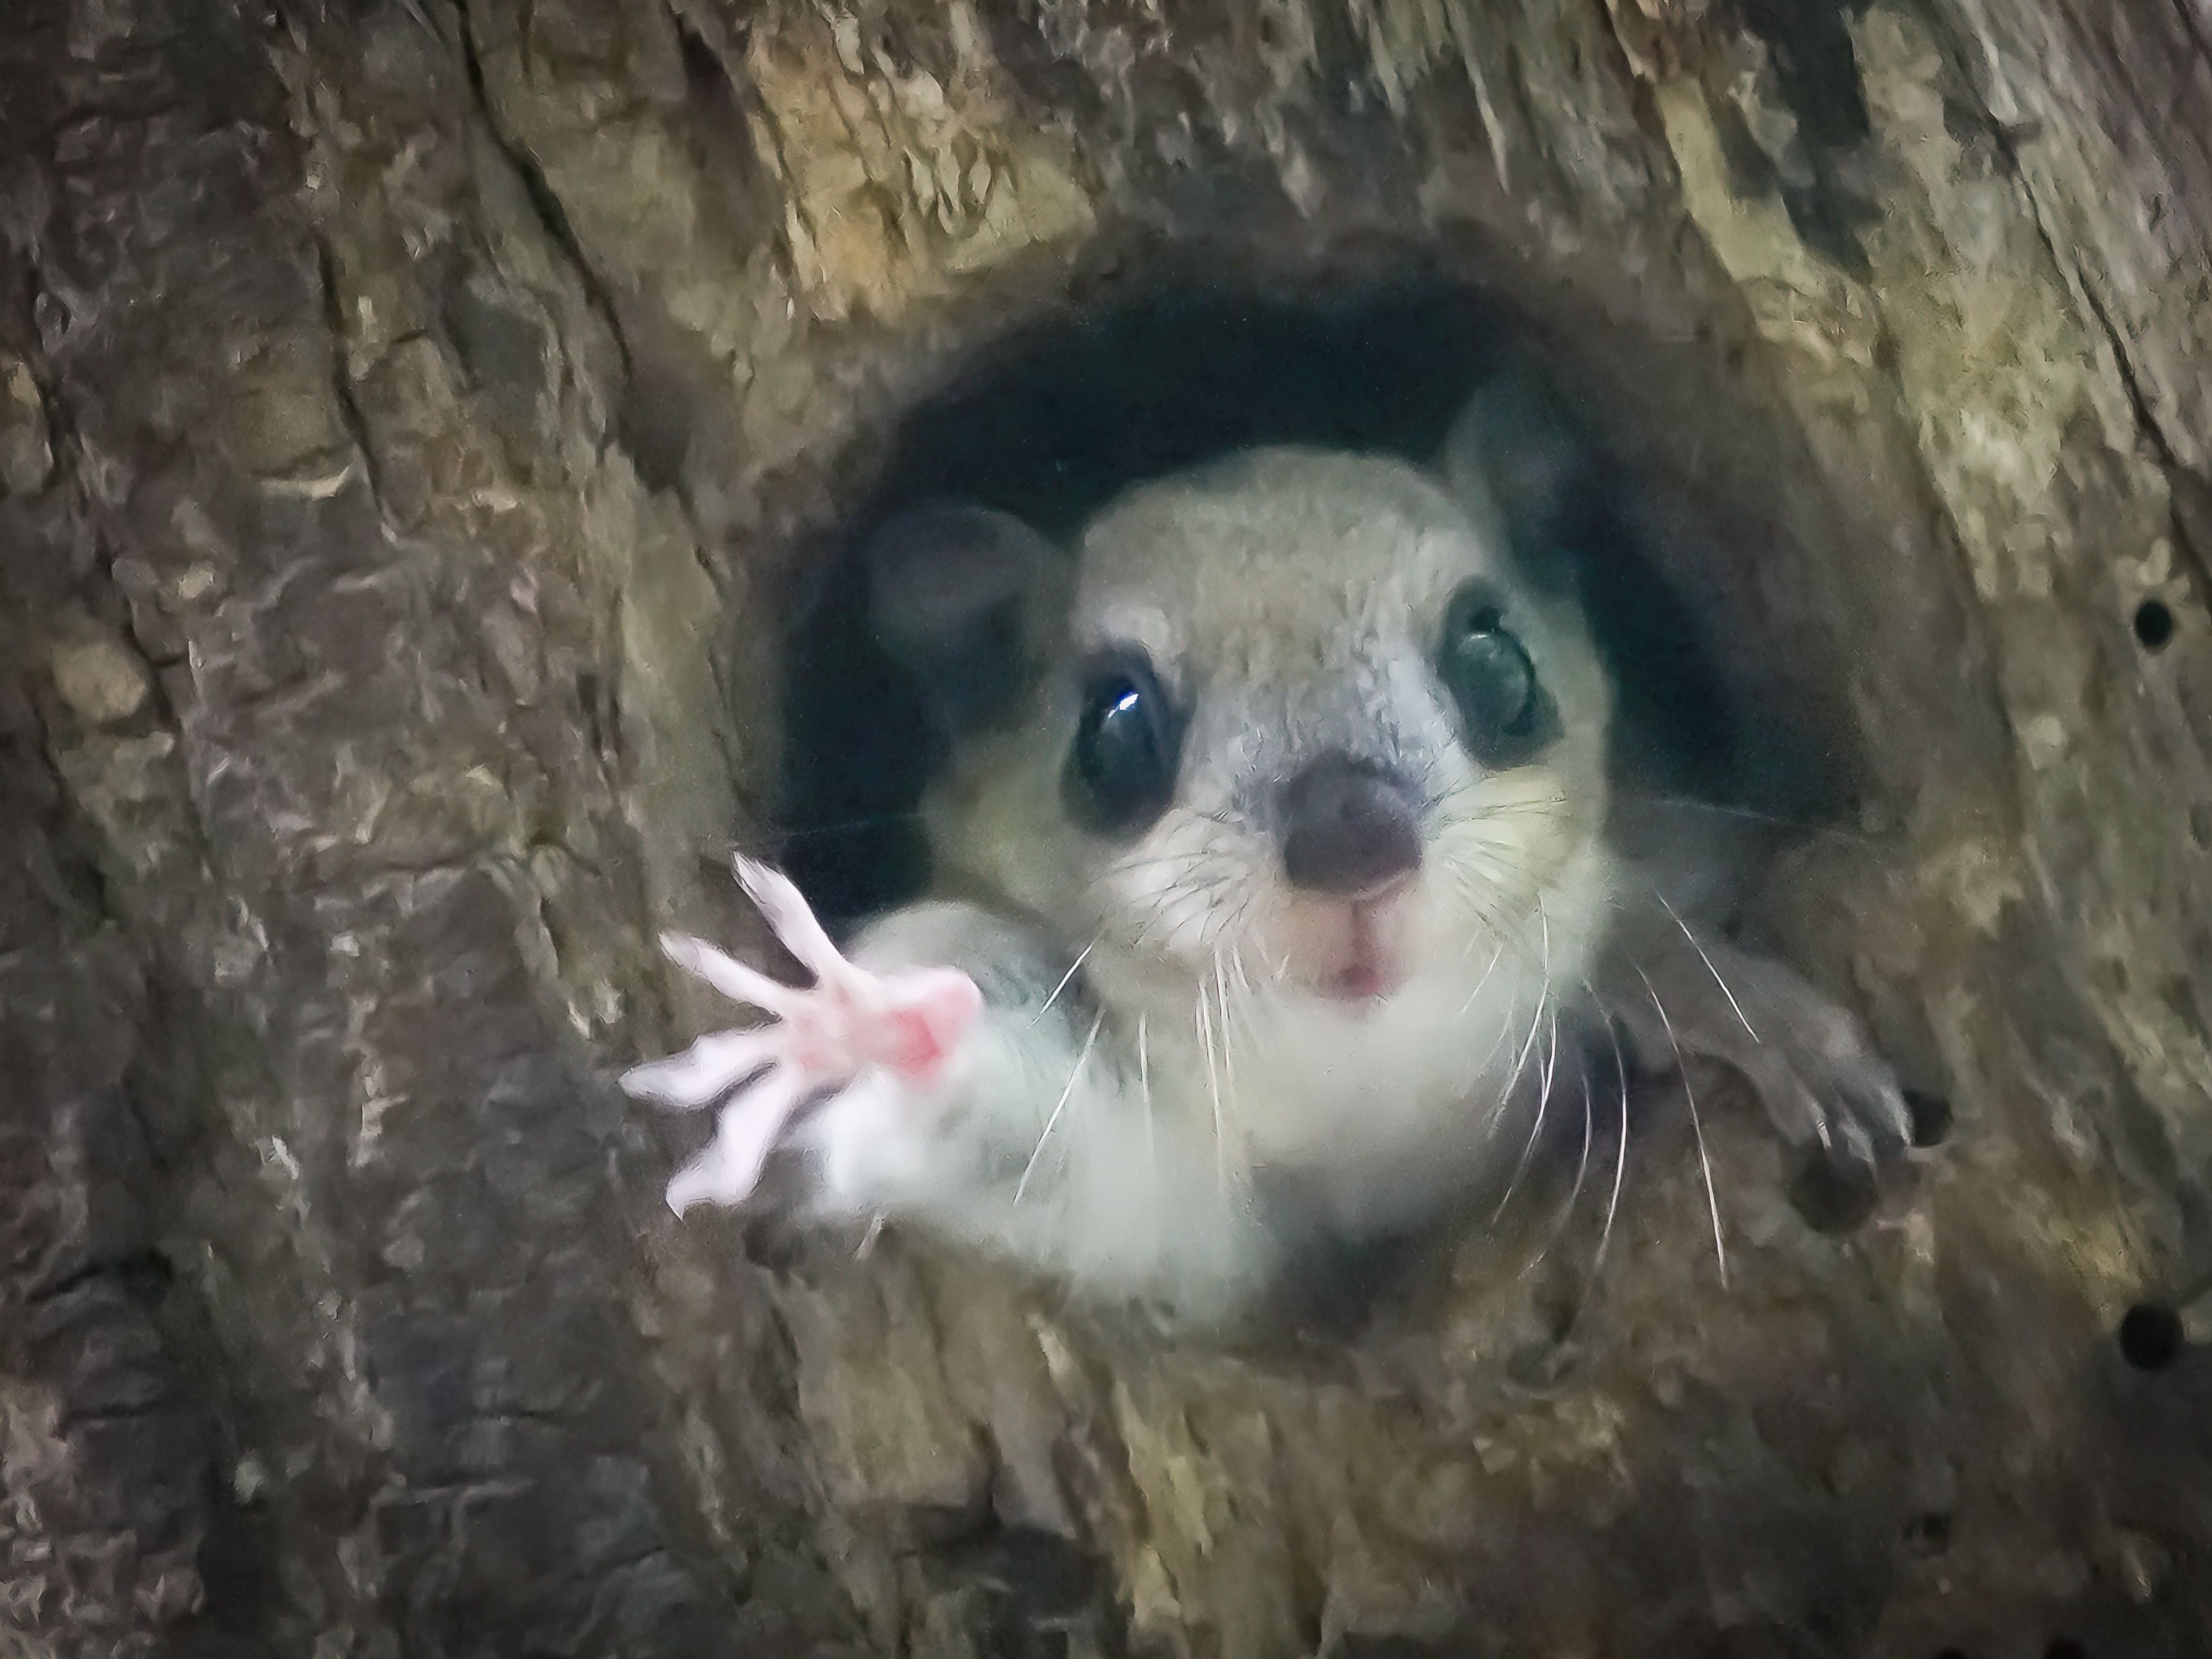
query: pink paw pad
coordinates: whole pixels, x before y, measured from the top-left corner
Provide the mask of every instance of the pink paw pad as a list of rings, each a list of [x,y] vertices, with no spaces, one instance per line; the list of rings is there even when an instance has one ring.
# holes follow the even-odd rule
[[[876,1058],[887,1067],[922,1085],[934,1081],[967,1034],[981,1008],[981,993],[968,976],[953,969],[917,977],[902,988],[911,1000],[888,1010]]]
[[[812,988],[788,987],[696,939],[671,935],[662,944],[670,958],[728,997],[764,1010],[773,1020],[752,1030],[711,1034],[676,1056],[634,1067],[622,1080],[629,1094],[677,1107],[698,1108],[721,1102],[718,1133],[707,1149],[671,1182],[668,1201],[679,1213],[698,1201],[734,1206],[750,1194],[770,1152],[800,1106],[825,1092],[842,1089],[872,1066],[888,1070],[917,1088],[937,1081],[973,1027],[982,1005],[981,992],[968,975],[950,968],[883,977],[856,967],[839,952],[787,878],[740,857],[737,877],[783,942],[817,978]]]

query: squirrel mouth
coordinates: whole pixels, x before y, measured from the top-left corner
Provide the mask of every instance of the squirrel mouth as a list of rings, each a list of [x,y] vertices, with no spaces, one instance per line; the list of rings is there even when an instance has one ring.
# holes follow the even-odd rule
[[[1332,963],[1319,977],[1316,988],[1329,1000],[1354,1006],[1376,1004],[1398,989],[1405,976],[1398,952],[1385,935],[1390,932],[1389,914],[1403,887],[1401,884],[1384,893],[1344,906],[1340,925],[1343,929]]]
[[[1395,988],[1395,979],[1378,963],[1363,959],[1332,972],[1322,982],[1322,994],[1333,1000],[1355,1004],[1378,1001]]]

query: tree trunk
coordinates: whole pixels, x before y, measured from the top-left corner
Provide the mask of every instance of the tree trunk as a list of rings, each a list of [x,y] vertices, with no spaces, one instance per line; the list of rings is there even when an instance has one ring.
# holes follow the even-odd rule
[[[1345,1655],[2212,1652],[2212,1358],[2191,1347],[2212,1133],[2212,9],[2186,0],[878,0],[839,11],[787,0],[15,0],[0,66],[0,1652],[363,1655]],[[1510,304],[1652,488],[1671,569],[1747,675],[1825,698],[1847,731],[1866,804],[1856,833],[1814,839],[1759,914],[1955,1118],[1911,1193],[1845,1239],[1805,1229],[1753,1113],[1705,1103],[1727,1281],[1695,1151],[1674,1114],[1638,1132],[1602,1271],[1486,1276],[1486,1239],[1461,1244],[1443,1290],[1352,1346],[1267,1353],[1106,1333],[1024,1288],[909,1244],[778,1243],[661,1208],[675,1135],[625,1109],[611,1069],[701,1018],[652,951],[657,926],[744,927],[700,856],[760,827],[780,757],[774,594],[820,548],[917,399],[979,349],[1126,271],[1183,260],[1296,276],[1420,256]]]

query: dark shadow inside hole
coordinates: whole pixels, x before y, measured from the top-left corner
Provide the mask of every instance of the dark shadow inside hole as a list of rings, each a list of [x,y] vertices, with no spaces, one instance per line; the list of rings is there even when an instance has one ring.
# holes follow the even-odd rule
[[[1808,1157],[1788,1188],[1790,1202],[1807,1225],[1815,1231],[1833,1237],[1854,1231],[1871,1218],[1881,1200],[1880,1180],[1872,1166],[1858,1160],[1831,1157],[1816,1151]]]
[[[2146,1302],[2129,1309],[2118,1327],[2118,1338],[2123,1358],[2134,1369],[2148,1371],[2164,1369],[2179,1358],[2186,1341],[2181,1317],[2173,1310]]]
[[[2087,1659],[2087,1650],[2081,1644],[2070,1638],[2061,1638],[2051,1640],[2044,1650],[2044,1659]]]
[[[2152,599],[2142,601],[2135,611],[2132,623],[2133,631],[2140,644],[2148,651],[2155,652],[2161,650],[2170,642],[2175,631],[2175,620],[2170,608],[2162,601]]]
[[[1923,1149],[1939,1146],[1949,1138],[1954,1121],[1952,1108],[1948,1100],[1921,1091],[1906,1090],[1904,1096],[1911,1121],[1911,1144]]]
[[[1942,1554],[1949,1548],[1953,1530],[1953,1518],[1947,1511],[1933,1510],[1916,1516],[1907,1522],[1903,1532],[1903,1541],[1908,1553],[1917,1559],[1931,1559]]]
[[[1462,283],[1419,275],[1399,282],[1322,284],[1296,293],[1275,286],[1121,284],[1110,304],[1016,332],[909,414],[872,495],[848,519],[796,614],[787,658],[786,769],[781,801],[784,862],[833,924],[911,898],[928,879],[915,806],[945,751],[922,717],[915,690],[866,637],[854,555],[870,532],[892,514],[928,500],[961,500],[1015,513],[1062,544],[1123,488],[1237,448],[1267,443],[1309,444],[1431,460],[1467,398],[1531,337],[1486,295]],[[1552,538],[1571,546],[1593,629],[1615,672],[1620,707],[1643,717],[1616,725],[1695,797],[1733,805],[1765,805],[1744,792],[1738,720],[1705,632],[1656,568],[1636,500],[1615,466],[1598,459]]]

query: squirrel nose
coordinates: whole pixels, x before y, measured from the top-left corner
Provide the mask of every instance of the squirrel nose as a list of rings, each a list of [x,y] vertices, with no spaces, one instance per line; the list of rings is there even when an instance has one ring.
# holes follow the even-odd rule
[[[1283,787],[1281,796],[1283,863],[1288,881],[1299,889],[1341,898],[1358,898],[1372,894],[1419,868],[1422,851],[1418,809],[1410,784],[1393,769],[1336,751],[1315,760]]]

